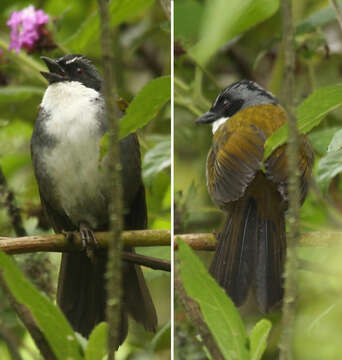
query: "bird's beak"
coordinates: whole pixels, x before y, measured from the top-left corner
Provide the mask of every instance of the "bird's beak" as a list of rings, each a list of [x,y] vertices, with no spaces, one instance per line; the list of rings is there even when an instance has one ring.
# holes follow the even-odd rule
[[[211,111],[209,111],[205,113],[198,118],[196,119],[196,123],[200,124],[204,124],[213,123],[215,121],[219,118],[217,114]]]
[[[64,81],[68,79],[67,75],[63,68],[54,60],[50,58],[43,56],[41,56],[41,58],[45,63],[47,66],[49,70],[49,72],[41,72],[42,75],[47,79],[50,84],[56,82]]]

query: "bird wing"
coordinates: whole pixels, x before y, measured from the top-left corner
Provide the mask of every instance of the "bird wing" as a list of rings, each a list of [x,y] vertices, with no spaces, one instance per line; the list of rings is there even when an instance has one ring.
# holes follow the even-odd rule
[[[239,124],[239,126],[234,128],[229,124],[230,119],[223,126],[225,127],[219,130],[220,135],[214,138],[214,143],[208,155],[207,164],[207,181],[209,192],[212,198],[220,207],[224,207],[228,202],[237,200],[243,195],[247,187],[254,178],[256,173],[261,167],[263,157],[265,137],[264,134],[255,127],[249,124]]]
[[[224,123],[215,133],[212,147],[208,155],[207,164],[207,179],[209,192],[212,198],[219,206],[224,208],[228,202],[237,200],[243,195],[246,189],[255,177],[257,171],[261,170],[264,153],[264,144],[267,137],[268,137],[286,122],[286,113],[283,108],[277,105],[268,104],[249,107],[239,112]]]

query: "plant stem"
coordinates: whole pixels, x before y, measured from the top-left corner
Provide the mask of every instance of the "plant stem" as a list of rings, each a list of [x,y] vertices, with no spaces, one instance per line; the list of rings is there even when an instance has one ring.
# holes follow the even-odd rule
[[[289,231],[287,237],[287,256],[284,277],[285,277],[283,307],[283,316],[282,321],[283,329],[280,345],[280,360],[293,360],[293,332],[295,317],[297,290],[296,278],[298,265],[296,247],[299,241],[300,233],[299,215],[300,205],[299,173],[298,166],[299,142],[299,135],[294,114],[294,84],[295,62],[294,31],[292,16],[292,7],[291,0],[283,0],[282,5],[283,31],[284,57],[284,66],[282,96],[282,102],[288,113],[288,137],[287,148],[288,170],[288,194],[289,206],[288,217]]]
[[[107,307],[106,311],[109,328],[108,333],[108,360],[115,360],[115,349],[119,341],[119,333],[121,317],[122,282],[121,275],[121,262],[120,253],[121,249],[122,213],[122,198],[121,169],[119,153],[119,122],[117,105],[114,98],[114,79],[112,67],[114,63],[112,44],[113,44],[113,30],[110,26],[109,12],[107,0],[98,0],[100,18],[101,34],[101,43],[103,63],[103,71],[104,77],[103,90],[106,106],[106,111],[110,128],[109,134],[110,146],[109,156],[111,167],[112,192],[110,208],[110,220],[112,239],[109,243],[107,269]]]

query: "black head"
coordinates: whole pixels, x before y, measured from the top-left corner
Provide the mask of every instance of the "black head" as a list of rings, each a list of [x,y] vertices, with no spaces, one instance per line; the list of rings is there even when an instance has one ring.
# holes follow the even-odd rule
[[[55,59],[51,59],[47,57],[42,56],[41,58],[46,64],[50,72],[41,72],[42,75],[48,80],[50,84],[58,82],[67,81],[77,81],[81,83],[85,86],[94,89],[98,91],[101,89],[101,79],[99,73],[89,59],[81,55],[71,54],[73,55],[68,55]]]
[[[248,80],[242,80],[232,84],[220,92],[209,111],[196,120],[197,123],[212,123],[219,119],[231,117],[239,111],[251,106],[265,104],[278,104],[278,100],[270,93],[268,92],[256,83]]]

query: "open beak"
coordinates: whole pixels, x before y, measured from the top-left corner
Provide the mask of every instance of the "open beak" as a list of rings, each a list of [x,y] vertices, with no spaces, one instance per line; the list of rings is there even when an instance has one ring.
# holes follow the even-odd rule
[[[209,111],[205,113],[198,118],[197,118],[195,122],[199,124],[205,124],[212,123],[217,120],[218,120],[219,116],[215,113],[211,111]]]
[[[49,70],[49,72],[41,72],[42,75],[47,79],[50,84],[56,82],[64,81],[68,79],[67,73],[64,70],[56,61],[50,58],[41,55],[41,59],[44,61],[47,66]]]

